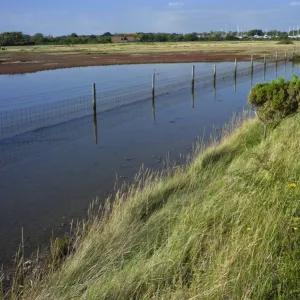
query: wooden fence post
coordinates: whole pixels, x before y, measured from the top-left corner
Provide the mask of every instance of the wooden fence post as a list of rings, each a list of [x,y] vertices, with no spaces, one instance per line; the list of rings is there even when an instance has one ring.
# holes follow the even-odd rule
[[[93,83],[93,111],[95,115],[97,111],[96,94],[96,85],[97,84]]]
[[[235,59],[234,73],[235,78],[237,75],[237,59]]]
[[[155,96],[155,70],[153,71],[152,80],[152,98],[156,97]]]
[[[96,89],[96,85],[97,84],[93,83],[93,105],[94,121],[94,135],[96,146],[98,143],[98,134],[97,117],[97,108]]]
[[[214,63],[214,86],[216,83],[216,63]]]
[[[156,119],[155,106],[155,82],[156,78],[155,69],[154,69],[152,77],[152,115],[154,123]]]
[[[192,68],[192,82],[191,80],[192,86],[192,90],[194,90],[195,80],[195,65],[193,65]]]

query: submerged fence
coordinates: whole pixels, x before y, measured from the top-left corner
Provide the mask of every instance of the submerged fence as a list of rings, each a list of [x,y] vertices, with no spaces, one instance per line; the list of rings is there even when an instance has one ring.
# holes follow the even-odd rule
[[[280,54],[277,52],[272,56],[257,57],[251,56],[250,62],[238,62],[236,59],[233,64],[227,65],[225,69],[217,63],[210,63],[210,68],[206,70],[197,69],[194,64],[190,70],[190,68],[183,71],[154,72],[148,76],[125,78],[120,82],[114,81],[98,83],[74,88],[36,94],[26,96],[17,98],[8,98],[0,100],[0,147],[11,138],[18,135],[33,131],[37,132],[48,127],[57,125],[72,120],[90,116],[94,117],[94,123],[99,122],[97,115],[104,112],[118,107],[122,107],[143,100],[152,100],[152,110],[153,118],[155,118],[155,109],[160,96],[185,88],[191,88],[193,94],[195,89],[200,90],[208,86],[215,88],[217,83],[224,82],[232,79],[236,82],[237,78],[247,75],[253,76],[255,72],[263,70],[266,72],[267,67],[289,59],[294,53],[284,53]]]

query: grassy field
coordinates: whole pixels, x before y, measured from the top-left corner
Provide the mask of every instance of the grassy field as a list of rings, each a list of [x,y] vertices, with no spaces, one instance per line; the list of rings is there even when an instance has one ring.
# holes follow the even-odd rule
[[[135,186],[126,193],[120,193],[113,205],[106,209],[112,212],[107,214],[101,219],[90,217],[90,225],[85,225],[85,235],[76,245],[77,251],[68,258],[61,268],[50,275],[44,281],[32,283],[32,287],[25,290],[24,299],[36,300],[49,299],[223,299],[287,299],[300,299],[300,151],[300,114],[285,120],[264,138],[263,125],[256,119],[244,120],[237,129],[232,125],[226,127],[221,144],[214,142],[210,147],[200,151],[189,166],[178,169],[165,178],[158,175],[146,176],[144,172],[137,178]]]
[[[40,46],[7,47],[7,51],[2,51],[4,52],[45,53],[53,53],[80,52],[85,53],[89,52],[117,53],[144,53],[167,52],[196,52],[198,51],[206,53],[214,52],[228,54],[265,54],[274,54],[277,49],[282,55],[285,50],[292,51],[294,47],[300,47],[300,42],[296,41],[291,45],[281,45],[276,41],[263,41],[229,42],[224,41],[222,42],[187,42],[173,43],[169,42],[163,43],[134,43],[112,44],[91,44],[81,45],[59,46],[54,45]]]

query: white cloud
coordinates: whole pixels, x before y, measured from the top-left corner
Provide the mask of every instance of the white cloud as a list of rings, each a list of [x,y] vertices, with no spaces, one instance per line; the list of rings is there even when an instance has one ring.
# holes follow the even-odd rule
[[[182,2],[169,2],[168,6],[175,7],[183,6],[185,4]]]
[[[288,4],[291,6],[300,6],[300,1],[293,1]]]

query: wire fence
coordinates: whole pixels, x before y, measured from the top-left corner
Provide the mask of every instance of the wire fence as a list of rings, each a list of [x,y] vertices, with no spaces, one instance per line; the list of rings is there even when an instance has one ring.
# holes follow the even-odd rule
[[[121,82],[114,81],[98,83],[95,84],[96,88],[93,95],[92,85],[88,85],[66,89],[62,89],[51,92],[39,93],[20,97],[1,99],[0,104],[0,146],[6,140],[13,137],[27,132],[36,131],[52,126],[76,119],[92,116],[95,112],[93,109],[93,101],[96,100],[97,108],[96,113],[100,113],[144,100],[151,99],[154,91],[156,102],[162,95],[173,93],[180,89],[191,87],[192,77],[192,73],[190,67],[185,70],[173,70],[166,72],[155,72],[155,84],[153,87],[151,83],[152,78],[148,76],[132,77],[125,78]],[[220,82],[224,82],[266,69],[269,66],[281,61],[286,61],[286,55],[281,56],[277,55],[263,59],[259,59],[249,63],[240,62],[232,66],[231,70],[228,70],[228,66],[224,69],[221,64],[211,64],[212,67],[210,71],[195,70],[194,77],[194,88],[200,90],[206,87]]]
[[[152,79],[150,75],[139,77],[129,77],[121,81],[112,81],[96,83],[96,90],[94,95],[91,84],[74,88],[36,94],[20,97],[1,99],[0,104],[0,168],[23,159],[30,155],[35,154],[66,141],[72,141],[81,136],[90,135],[98,125],[101,130],[108,127],[119,125],[138,116],[150,116],[152,110],[152,117],[155,118],[153,107],[152,94]],[[203,71],[195,69],[194,86],[195,91],[204,95],[214,89],[217,82],[218,88],[231,82],[236,84],[236,81],[248,80],[252,76],[265,73],[268,68],[275,65],[277,71],[277,62],[286,61],[285,56],[278,56],[277,60],[273,58],[257,60],[253,62],[253,68],[251,62],[238,62],[236,69],[234,64],[227,65],[216,64],[216,72],[214,76],[214,63],[208,65],[209,69]],[[192,88],[192,69],[188,67],[183,70],[173,70],[166,72],[155,72],[155,112],[159,111],[169,106],[176,105],[176,98],[171,95],[179,91]],[[93,99],[96,99],[97,105],[96,116],[93,107]]]

